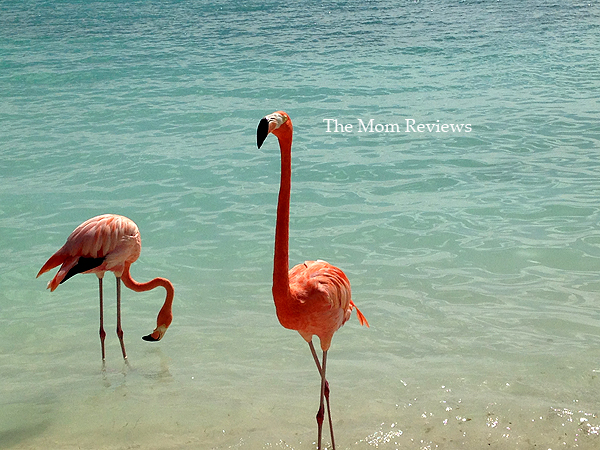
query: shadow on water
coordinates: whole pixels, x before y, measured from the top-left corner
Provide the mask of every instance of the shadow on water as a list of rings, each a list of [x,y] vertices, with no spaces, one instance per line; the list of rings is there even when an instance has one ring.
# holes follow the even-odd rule
[[[2,405],[2,409],[4,417],[0,423],[0,449],[4,449],[11,448],[36,436],[43,434],[51,426],[51,409],[47,401],[38,404],[32,404],[14,403]]]
[[[145,375],[147,378],[154,379],[164,382],[165,381],[172,381],[173,377],[170,371],[169,366],[170,360],[160,348],[155,348],[147,351],[147,355],[152,355],[158,358],[158,364],[157,371],[150,373],[146,373]]]
[[[123,366],[119,369],[115,369],[107,367],[107,363],[103,360],[100,372],[103,386],[107,388],[117,386],[123,388],[127,386],[128,375],[135,377],[140,375],[144,378],[151,380],[156,380],[161,382],[172,381],[173,376],[170,372],[169,364],[171,359],[159,348],[154,348],[146,351],[146,356],[152,357],[142,361],[138,361],[138,364],[132,363],[128,360],[123,361]],[[120,376],[115,378],[116,374]]]
[[[113,371],[107,371],[106,361],[102,361],[101,372],[103,384],[107,388],[111,386],[112,383],[110,382],[108,377],[109,373],[113,374]],[[124,386],[126,383],[127,375],[132,369],[128,359],[124,359],[122,367],[119,372],[123,377],[121,382]]]
[[[12,447],[35,436],[40,435],[50,426],[50,420],[45,420],[35,424],[20,425],[5,431],[0,431],[0,449],[7,449]]]

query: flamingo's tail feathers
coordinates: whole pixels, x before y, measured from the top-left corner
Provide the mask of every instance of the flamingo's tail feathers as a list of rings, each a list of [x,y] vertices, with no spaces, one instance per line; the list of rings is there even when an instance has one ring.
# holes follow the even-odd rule
[[[356,311],[358,319],[360,324],[369,328],[370,326],[366,318],[358,308],[356,308]]]
[[[366,318],[355,304],[352,301],[352,307],[357,310],[356,311],[357,317],[359,321],[360,325],[368,327],[370,327],[368,322]]]
[[[57,252],[49,258],[40,270],[36,276],[36,278],[54,268],[60,265],[64,262],[67,257],[67,255]]]
[[[47,285],[47,289],[50,289],[52,293],[56,288],[57,288],[60,283],[58,273]]]
[[[103,262],[105,258],[76,257],[61,255],[55,258],[56,254],[41,268],[39,275],[61,264],[63,264],[52,280],[48,283],[47,288],[53,291],[60,285],[76,274],[88,271],[100,266]]]

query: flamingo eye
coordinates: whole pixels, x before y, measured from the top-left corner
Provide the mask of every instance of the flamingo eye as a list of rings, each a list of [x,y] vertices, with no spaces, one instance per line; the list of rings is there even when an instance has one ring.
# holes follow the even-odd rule
[[[275,129],[279,128],[282,124],[284,124],[288,119],[289,118],[284,115],[276,113],[275,113],[267,117],[268,121],[271,122],[275,122],[276,125]]]

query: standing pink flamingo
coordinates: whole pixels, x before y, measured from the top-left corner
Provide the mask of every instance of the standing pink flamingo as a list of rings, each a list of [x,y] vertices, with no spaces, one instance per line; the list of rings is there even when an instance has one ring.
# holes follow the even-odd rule
[[[261,147],[270,132],[278,138],[281,156],[281,177],[278,201],[275,240],[273,280],[272,291],[278,318],[283,327],[295,330],[307,341],[321,377],[320,403],[317,415],[318,433],[318,449],[321,450],[322,428],[324,413],[324,397],[327,401],[327,409],[333,450],[335,445],[329,402],[329,390],[326,378],[326,364],[327,354],[334,333],[350,318],[352,310],[356,308],[357,316],[361,325],[369,326],[365,317],[351,300],[350,282],[342,270],[324,261],[307,261],[289,270],[289,223],[291,180],[291,151],[293,131],[292,121],[287,113],[278,111],[263,118],[258,125],[257,134],[257,146]],[[321,364],[312,343],[313,335],[318,336],[323,354]]]
[[[61,284],[78,273],[95,273],[99,280],[100,314],[100,336],[103,362],[105,358],[105,333],[103,325],[103,276],[106,271],[114,272],[117,282],[117,334],[120,342],[123,358],[127,359],[121,324],[121,297],[120,281],[122,280],[125,286],[137,292],[149,291],[159,286],[166,288],[166,298],[157,318],[157,328],[150,334],[142,338],[147,341],[160,341],[172,321],[172,306],[174,291],[172,283],[166,278],[155,278],[145,283],[140,283],[132,279],[130,273],[130,265],[137,260],[141,251],[141,238],[137,225],[131,220],[122,216],[111,214],[106,214],[91,218],[80,225],[71,233],[66,242],[44,265],[40,270],[37,277],[59,265],[62,265],[47,287],[53,291]]]

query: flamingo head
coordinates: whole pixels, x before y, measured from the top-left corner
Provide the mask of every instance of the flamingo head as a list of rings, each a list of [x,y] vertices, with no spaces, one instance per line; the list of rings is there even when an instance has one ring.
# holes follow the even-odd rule
[[[257,129],[257,145],[259,149],[267,137],[269,133],[273,133],[279,138],[285,135],[291,136],[292,130],[292,123],[288,114],[282,111],[277,111],[261,119]]]
[[[168,327],[168,325],[163,325],[156,327],[154,331],[150,334],[142,337],[143,340],[152,342],[156,342],[161,340],[165,333]]]
[[[165,304],[159,313],[157,317],[157,326],[151,334],[142,337],[143,340],[153,342],[160,341],[163,337],[172,321],[172,317],[173,318],[171,309],[172,295],[170,292],[165,303]]]

